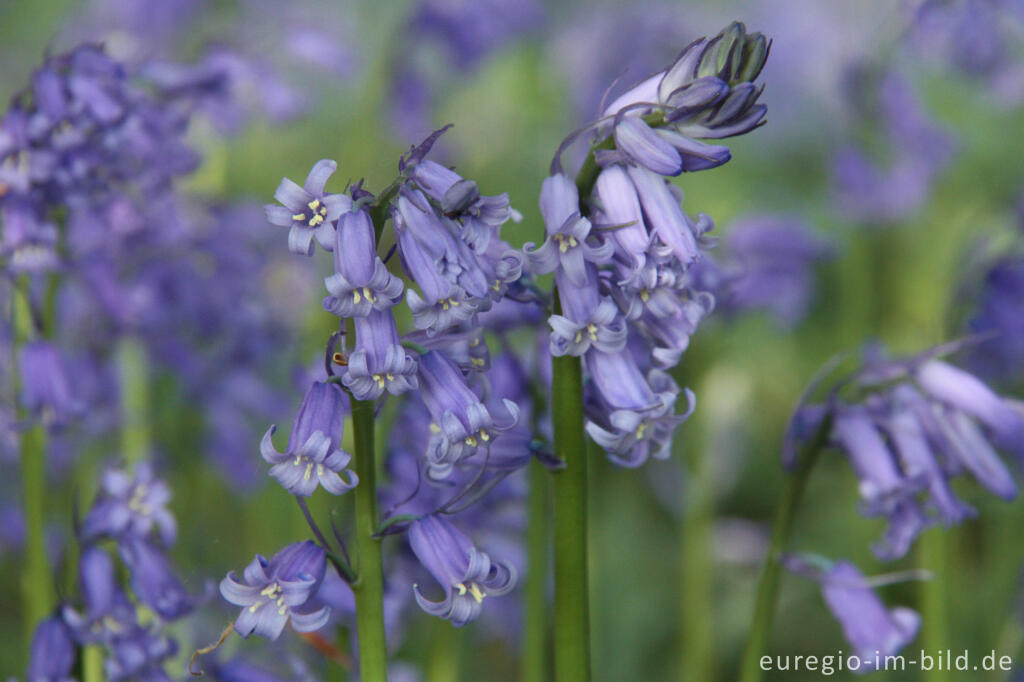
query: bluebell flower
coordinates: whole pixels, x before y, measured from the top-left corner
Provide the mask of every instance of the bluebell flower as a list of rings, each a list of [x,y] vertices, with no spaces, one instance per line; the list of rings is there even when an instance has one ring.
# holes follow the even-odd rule
[[[651,244],[651,237],[648,232],[635,186],[623,166],[619,164],[614,164],[601,169],[595,184],[595,198],[603,221],[616,228],[608,232],[610,239],[616,244],[619,258],[627,267],[638,268],[644,264],[644,258]]]
[[[671,248],[676,257],[683,266],[687,266],[699,258],[697,237],[709,228],[699,224],[707,220],[702,214],[700,223],[694,224],[680,207],[679,200],[665,180],[657,174],[644,168],[630,167],[627,171],[636,189],[650,232],[654,234],[667,246]]]
[[[339,496],[357,485],[359,479],[353,471],[347,471],[348,481],[339,476],[351,460],[351,456],[341,448],[345,416],[347,412],[347,400],[341,388],[332,383],[315,382],[308,390],[298,410],[285,453],[278,452],[271,441],[277,426],[272,425],[264,435],[260,445],[261,456],[272,465],[270,473],[290,493],[305,497],[311,496],[319,485],[331,493]]]
[[[416,360],[401,344],[393,315],[390,310],[374,310],[364,317],[355,317],[356,346],[354,351],[347,358],[348,363],[342,380],[357,400],[373,400],[379,397],[386,391],[395,396],[417,387]]]
[[[505,424],[497,424],[490,412],[477,395],[467,386],[460,370],[443,354],[437,351],[430,351],[420,356],[419,364],[420,394],[432,418],[430,441],[427,446],[428,476],[435,479],[447,478],[456,463],[484,448],[502,431],[512,427],[518,422],[519,408],[513,401],[503,400],[503,405],[510,418]]]
[[[973,310],[965,325],[971,333],[990,337],[969,350],[969,366],[990,381],[1013,382],[1024,376],[1024,258],[1016,253],[999,258],[988,266],[982,277],[976,299],[972,301]]]
[[[336,162],[324,158],[315,164],[302,187],[284,177],[275,193],[275,198],[284,206],[270,205],[265,206],[267,220],[272,224],[289,228],[288,242],[289,250],[296,254],[312,255],[314,237],[323,249],[331,252],[334,248],[334,224],[351,205],[351,199],[345,195],[325,193],[325,184],[337,167]]]
[[[254,633],[274,640],[278,638],[289,621],[298,632],[308,632],[320,629],[328,620],[330,608],[322,607],[307,612],[303,607],[313,599],[324,577],[326,569],[325,551],[311,540],[286,546],[269,561],[259,554],[246,568],[243,575],[244,582],[240,582],[232,570],[220,583],[221,594],[227,601],[243,608],[234,625],[236,631],[244,638]]]
[[[591,222],[580,215],[578,193],[575,183],[565,174],[559,173],[545,178],[540,197],[540,204],[546,227],[547,237],[541,247],[535,248],[532,242],[526,243],[523,248],[530,261],[533,271],[538,274],[550,273],[559,268],[564,271],[566,279],[574,286],[585,286],[587,282],[585,263],[603,264],[609,261],[613,251],[613,244],[600,240],[596,244],[587,241],[591,234]]]
[[[443,215],[460,223],[462,238],[478,252],[485,251],[501,225],[511,219],[517,222],[522,218],[510,205],[507,193],[495,196],[482,196],[475,182],[464,178],[454,171],[430,160],[422,160],[413,166],[410,172],[411,177],[424,192],[439,204]]]
[[[59,616],[53,616],[41,622],[36,626],[31,645],[29,665],[26,674],[26,682],[73,682],[72,671],[75,661],[75,644],[70,629]]]
[[[125,566],[130,570],[132,591],[139,600],[166,620],[176,620],[193,609],[197,600],[188,594],[180,581],[172,571],[169,558],[145,540],[135,537],[128,537],[119,543],[119,551]]]
[[[629,351],[625,349],[617,353],[605,353],[594,349],[585,355],[585,365],[594,389],[587,406],[587,433],[605,450],[612,461],[623,466],[634,467],[642,465],[650,457],[662,460],[669,455],[672,435],[677,425],[685,421],[695,409],[696,398],[690,390],[685,391],[688,405],[685,413],[676,415],[673,409],[680,389],[668,375],[658,370],[653,370],[644,377]]]
[[[347,210],[341,215],[335,235],[334,262],[334,274],[325,279],[325,285],[331,296],[324,299],[324,308],[333,314],[343,317],[363,317],[370,314],[371,310],[382,311],[392,307],[400,298],[404,286],[400,279],[391,274],[377,255],[374,227],[367,209]]]
[[[167,507],[171,494],[169,486],[157,476],[150,462],[140,462],[135,468],[134,477],[122,469],[109,469],[101,476],[99,496],[83,521],[80,531],[82,541],[91,541],[103,536],[119,538],[127,535],[138,538],[147,538],[155,528],[163,544],[169,546],[174,543],[176,535],[176,521]]]
[[[86,407],[72,382],[68,366],[60,351],[52,343],[45,341],[34,341],[26,344],[21,348],[19,355],[19,371],[22,384],[21,401],[24,407],[40,417],[45,424],[64,425],[71,419],[82,415]]]
[[[36,208],[30,201],[14,199],[0,202],[0,218],[3,224],[3,243],[0,253],[8,259],[8,270],[13,274],[50,272],[59,266],[59,258],[56,251],[57,229],[55,225],[44,220]]]
[[[914,379],[929,396],[981,421],[995,434],[997,441],[1019,452],[1024,448],[1024,417],[974,375],[939,360],[931,360],[920,365],[914,372]]]
[[[442,334],[431,335],[423,331],[415,331],[403,336],[407,340],[413,342],[429,350],[435,350],[443,352],[445,356],[465,372],[486,371],[490,366],[490,353],[489,348],[484,338],[484,329],[494,329],[488,325],[478,327],[463,327],[450,330]]]
[[[914,639],[920,626],[920,616],[913,610],[901,607],[887,609],[872,588],[867,584],[863,575],[851,562],[837,561],[821,578],[823,595],[827,605],[842,627],[845,637],[861,660],[863,672],[873,670],[876,655],[881,659],[896,654]]]
[[[488,555],[476,549],[469,538],[444,518],[436,515],[428,515],[414,521],[409,531],[409,545],[421,563],[444,589],[444,599],[436,602],[424,597],[418,586],[414,584],[414,591],[417,602],[424,611],[452,622],[458,628],[479,618],[484,597],[505,595],[515,587],[516,573],[510,564],[492,561]]]
[[[406,226],[399,213],[393,213],[395,232],[403,268],[422,290],[422,297],[411,288],[406,290],[406,301],[413,313],[416,328],[435,334],[472,319],[478,308],[478,304],[471,300],[464,289],[447,278],[438,270],[435,259]]]

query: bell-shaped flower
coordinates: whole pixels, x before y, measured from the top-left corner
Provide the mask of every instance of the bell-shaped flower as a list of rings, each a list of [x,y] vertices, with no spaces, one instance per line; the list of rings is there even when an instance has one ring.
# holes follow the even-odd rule
[[[139,600],[166,620],[175,620],[193,609],[197,600],[188,594],[180,581],[172,572],[169,558],[161,551],[141,538],[128,537],[119,544],[119,551],[123,561],[131,573],[132,591]]]
[[[341,448],[345,416],[347,412],[347,399],[340,387],[332,383],[314,382],[306,394],[299,408],[285,453],[278,452],[271,441],[277,426],[272,425],[261,441],[260,448],[263,458],[272,465],[269,473],[290,493],[305,497],[311,496],[318,486],[323,486],[330,494],[341,495],[359,483],[356,473],[346,470],[348,481],[339,476],[351,460],[351,456]]]
[[[326,558],[324,549],[310,540],[286,546],[269,560],[259,554],[244,570],[243,581],[239,581],[233,570],[220,582],[221,595],[229,602],[243,608],[234,624],[234,628],[244,639],[253,633],[276,641],[289,621],[297,632],[309,632],[317,630],[326,625],[330,612],[328,607],[311,604],[324,578],[326,567]]]
[[[487,407],[469,387],[457,366],[441,352],[430,351],[420,356],[419,365],[420,393],[432,419],[430,440],[427,447],[428,476],[436,480],[446,478],[456,463],[484,448],[501,432],[514,426],[518,422],[519,408],[513,401],[503,400],[503,405],[511,417],[506,424],[497,424]]]
[[[839,560],[821,578],[823,596],[828,607],[842,627],[845,636],[862,663],[861,669],[865,671],[872,670],[877,657],[882,658],[896,654],[914,639],[920,626],[920,616],[913,610],[901,607],[887,609],[856,566],[849,562]]]
[[[451,621],[454,626],[460,627],[479,618],[485,597],[505,595],[515,587],[516,573],[512,565],[502,562],[493,562],[488,555],[476,549],[471,540],[447,520],[437,515],[427,515],[413,522],[409,531],[409,543],[419,561],[437,581],[444,591],[444,600],[431,601],[423,595],[418,585],[413,588],[418,605],[428,613]]]
[[[51,343],[44,341],[32,341],[23,346],[19,355],[19,369],[22,386],[21,401],[25,408],[38,415],[44,423],[58,426],[67,423],[70,419],[82,415],[86,407],[78,395],[68,370],[68,366],[60,351]]]
[[[76,647],[71,631],[65,622],[57,615],[41,622],[36,626],[33,636],[26,678],[29,682],[73,682],[72,671],[76,655]]]
[[[373,310],[367,316],[355,318],[356,347],[348,357],[348,362],[343,382],[357,400],[375,400],[386,391],[395,396],[417,387],[416,369],[417,363],[411,354],[401,345],[393,314],[390,310]]]
[[[284,177],[275,192],[275,199],[283,205],[266,205],[265,210],[268,223],[289,228],[288,245],[290,252],[305,255],[312,255],[314,237],[323,249],[331,252],[334,248],[334,222],[351,207],[351,199],[345,195],[324,193],[326,182],[338,167],[334,160],[322,159],[315,164],[302,187]]]
[[[169,546],[174,543],[176,536],[176,521],[167,507],[172,492],[166,482],[156,476],[154,469],[149,462],[141,462],[136,466],[134,476],[121,469],[109,469],[101,476],[99,496],[83,521],[80,531],[81,540],[88,542],[103,536],[119,539],[126,536],[147,539],[155,527],[164,545]]]
[[[553,272],[557,268],[564,270],[567,279],[575,286],[584,286],[587,280],[585,262],[599,264],[609,262],[614,248],[611,243],[603,241],[598,245],[587,242],[591,232],[591,222],[580,215],[578,204],[578,193],[574,182],[566,174],[559,173],[544,179],[540,198],[541,210],[544,217],[547,235],[545,242],[537,249],[532,242],[525,244],[523,248],[535,273],[542,274]]]
[[[334,274],[323,280],[330,295],[324,299],[323,305],[326,310],[341,317],[364,317],[374,310],[386,310],[396,304],[400,298],[404,285],[400,279],[392,274],[377,255],[374,229],[368,210],[364,208],[356,211],[348,210],[341,214],[335,234],[334,263]]]
[[[635,186],[651,233],[656,235],[661,242],[671,248],[682,266],[687,267],[700,257],[697,238],[701,230],[684,212],[677,197],[663,178],[657,174],[645,168],[630,166],[627,171]]]

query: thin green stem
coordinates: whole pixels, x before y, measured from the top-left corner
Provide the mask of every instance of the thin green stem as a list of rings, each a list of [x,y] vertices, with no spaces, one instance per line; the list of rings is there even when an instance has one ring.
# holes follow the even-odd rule
[[[542,682],[548,678],[547,653],[548,622],[547,611],[549,518],[547,472],[539,462],[535,460],[529,464],[529,481],[527,533],[526,537],[527,551],[527,579],[525,587],[525,608],[524,639],[521,678],[524,682]]]
[[[689,497],[682,523],[682,633],[680,650],[682,655],[682,679],[709,681],[714,679],[714,624],[712,620],[714,616],[712,530],[714,510],[713,471],[706,456],[706,421],[697,425],[697,435],[688,443],[690,476]]]
[[[45,474],[47,433],[44,426],[37,421],[21,434],[19,445],[23,503],[27,535],[21,581],[22,613],[26,652],[37,623],[48,616],[53,608],[54,598],[51,572],[45,546],[46,480]],[[14,331],[13,344],[13,389],[17,400],[21,390],[21,378],[18,374],[20,352],[25,343],[36,334],[31,305],[26,296],[15,294],[13,302]],[[23,421],[32,421],[32,416],[18,403],[18,418]]]
[[[759,682],[764,678],[760,660],[766,648],[777,602],[782,569],[781,558],[788,544],[797,510],[801,502],[808,479],[824,448],[831,426],[832,418],[826,417],[814,437],[800,453],[796,469],[788,475],[784,492],[774,520],[769,549],[764,564],[758,589],[752,625],[740,669],[740,682]]]
[[[448,621],[436,620],[432,623],[433,629],[433,635],[425,673],[425,682],[458,682],[461,678],[461,631],[452,626]]]
[[[106,678],[104,671],[104,650],[102,645],[94,644],[83,646],[82,653],[82,678],[83,682],[104,682]]]
[[[150,422],[150,400],[146,352],[140,341],[134,337],[126,336],[119,343],[117,351],[121,397],[121,440],[122,456],[130,469],[147,457],[151,445]]]
[[[584,430],[582,369],[580,359],[572,356],[553,357],[552,411],[555,454],[565,462],[565,468],[554,474],[555,612],[554,632],[555,677],[558,682],[578,682],[590,679],[590,663],[587,528],[587,471],[586,442]],[[556,295],[556,313],[559,308]]]
[[[934,578],[920,582],[920,607],[922,627],[922,642],[923,650],[933,655],[952,646],[949,635],[948,611],[946,597],[949,586],[943,576],[951,570],[951,558],[955,557],[949,546],[949,531],[942,529],[935,529],[919,539],[919,565],[923,567],[934,567],[938,569]],[[950,679],[950,671],[934,667],[931,671],[922,673],[922,679],[932,682],[945,682]]]
[[[355,471],[360,480],[354,491],[355,519],[355,551],[357,566],[357,579],[351,585],[355,597],[361,679],[365,682],[382,682],[387,680],[387,658],[383,611],[383,576],[381,543],[376,534],[378,520],[374,434],[374,405],[372,401],[360,401],[352,399]]]

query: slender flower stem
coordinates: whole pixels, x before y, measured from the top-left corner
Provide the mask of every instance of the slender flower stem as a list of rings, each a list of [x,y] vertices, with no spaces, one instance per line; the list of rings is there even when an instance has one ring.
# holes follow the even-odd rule
[[[83,682],[105,682],[105,678],[103,662],[105,653],[102,645],[93,644],[82,647],[82,678]]]
[[[714,680],[714,617],[712,530],[715,501],[712,463],[707,456],[710,426],[705,414],[691,430],[692,436],[685,445],[691,486],[687,488],[687,501],[682,522],[682,626],[680,648],[682,656],[682,680]]]
[[[21,434],[19,445],[23,503],[27,536],[21,580],[22,612],[26,652],[31,641],[35,626],[52,612],[54,598],[50,568],[45,546],[46,481],[46,429],[41,423],[36,422]],[[15,294],[13,302],[13,342],[14,360],[12,367],[15,400],[18,405],[18,418],[22,421],[30,421],[32,416],[20,406],[21,379],[18,374],[20,348],[33,336],[33,319],[28,297]]]
[[[810,474],[824,449],[831,426],[831,417],[826,417],[814,437],[801,452],[795,470],[789,473],[784,492],[774,520],[770,544],[763,568],[758,590],[752,625],[740,669],[740,682],[760,682],[764,675],[759,662],[767,645],[777,601],[782,569],[781,559],[788,543],[796,513],[801,501]]]
[[[527,535],[527,581],[525,587],[525,610],[524,639],[521,678],[524,682],[542,682],[548,678],[547,654],[548,621],[547,616],[548,556],[549,526],[548,489],[547,472],[539,462],[535,460],[529,464],[529,485]]]
[[[919,539],[919,565],[923,567],[934,567],[938,569],[936,577],[920,582],[919,604],[922,626],[922,648],[929,653],[934,653],[951,647],[946,596],[950,585],[944,578],[945,574],[952,573],[955,565],[950,559],[955,559],[956,554],[950,551],[950,531],[946,529],[935,529],[931,532],[926,533]],[[930,682],[945,682],[951,678],[950,671],[934,669],[928,672],[923,672],[921,678]]]
[[[554,474],[555,620],[554,648],[556,681],[561,682],[576,682],[590,679],[590,665],[587,524],[587,473],[586,442],[584,430],[582,369],[580,359],[572,356],[553,357],[552,412],[555,454],[563,460],[567,466]],[[561,312],[556,295],[556,313]]]
[[[438,620],[432,624],[433,633],[430,652],[425,672],[425,682],[459,682],[460,678],[462,638],[460,631],[447,622]]]
[[[387,658],[383,611],[383,570],[380,538],[374,536],[378,526],[377,492],[375,470],[374,423],[374,405],[372,401],[360,401],[352,399],[352,421],[355,447],[354,460],[359,482],[354,491],[355,513],[355,550],[357,566],[357,579],[351,584],[356,603],[356,613],[359,647],[360,679],[364,682],[382,682],[387,680]]]
[[[122,456],[130,469],[147,456],[151,445],[150,422],[150,403],[146,351],[138,339],[127,335],[120,340],[117,350],[122,413],[121,438]]]

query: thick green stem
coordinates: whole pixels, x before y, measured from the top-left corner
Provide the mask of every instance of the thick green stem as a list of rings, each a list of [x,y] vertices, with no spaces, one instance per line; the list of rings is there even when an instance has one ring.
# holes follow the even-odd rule
[[[105,653],[102,645],[93,644],[82,647],[82,678],[83,682],[104,682],[105,678],[104,667],[104,657]]]
[[[45,546],[46,482],[46,432],[43,424],[35,423],[21,434],[19,445],[23,503],[27,537],[21,579],[22,613],[26,652],[36,624],[50,614],[54,601],[51,572]],[[14,331],[13,342],[13,389],[17,401],[21,390],[21,378],[18,373],[20,351],[26,342],[35,335],[31,309],[26,297],[15,294],[13,302]],[[33,419],[18,403],[18,418],[28,422]]]
[[[782,569],[781,559],[788,543],[796,513],[802,499],[809,476],[820,456],[831,428],[831,418],[825,418],[813,440],[800,453],[797,466],[788,476],[780,505],[777,510],[773,526],[769,549],[764,564],[758,590],[752,625],[740,669],[740,682],[760,682],[764,677],[760,662],[766,648],[777,602]]]
[[[150,423],[150,400],[146,352],[140,341],[134,337],[126,336],[120,340],[117,351],[121,397],[121,439],[122,455],[129,468],[133,468],[137,463],[146,458],[151,444]]]
[[[355,471],[360,480],[354,491],[355,517],[355,558],[358,576],[352,587],[356,603],[356,614],[359,648],[360,679],[364,682],[382,682],[387,680],[387,658],[383,611],[383,576],[381,542],[375,535],[378,522],[374,436],[374,405],[372,401],[360,401],[352,399]]]
[[[584,431],[582,369],[580,359],[572,356],[553,357],[552,411],[555,454],[565,462],[565,468],[554,475],[555,609],[554,653],[556,680],[560,682],[577,682],[590,679],[590,666],[587,525],[587,475],[586,442]]]
[[[525,587],[525,623],[521,679],[525,682],[542,682],[548,678],[547,655],[548,620],[547,616],[548,554],[548,528],[550,521],[548,505],[548,485],[547,472],[539,462],[535,460],[529,464],[529,485],[527,533],[527,579]]]

